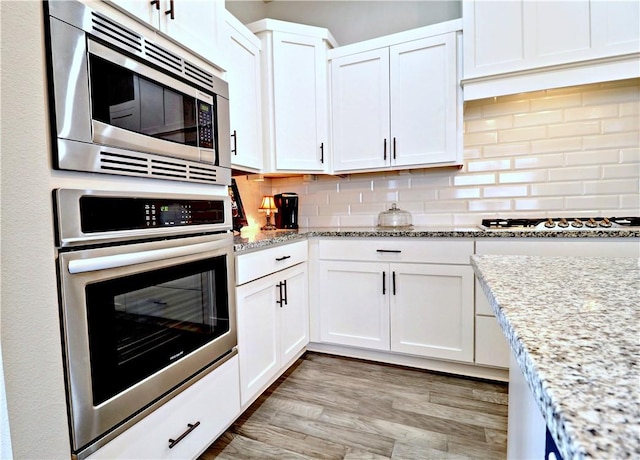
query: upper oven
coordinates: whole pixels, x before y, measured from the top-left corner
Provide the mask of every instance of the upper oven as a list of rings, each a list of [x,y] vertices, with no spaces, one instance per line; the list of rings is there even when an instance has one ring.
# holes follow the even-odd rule
[[[230,182],[230,140],[228,84],[214,75],[215,70],[185,51],[179,55],[162,46],[162,37],[156,35],[153,41],[76,1],[51,1],[45,3],[48,12],[45,23],[47,31],[52,134],[56,150],[54,166],[64,169],[197,182],[226,184]]]
[[[233,235],[231,231],[230,200],[228,196],[172,195],[152,193],[130,193],[84,190],[59,189],[53,192],[58,231],[57,267],[59,276],[60,311],[71,440],[74,457],[82,459],[203,376],[237,353]]]

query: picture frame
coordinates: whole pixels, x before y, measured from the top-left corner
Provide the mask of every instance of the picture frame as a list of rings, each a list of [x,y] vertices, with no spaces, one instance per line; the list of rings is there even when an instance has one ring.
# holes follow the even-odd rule
[[[235,180],[236,179],[232,178],[232,183],[228,187],[228,193],[231,199],[232,221],[233,222],[232,227],[234,231],[240,232],[241,228],[248,225],[245,211],[242,202],[241,197]]]

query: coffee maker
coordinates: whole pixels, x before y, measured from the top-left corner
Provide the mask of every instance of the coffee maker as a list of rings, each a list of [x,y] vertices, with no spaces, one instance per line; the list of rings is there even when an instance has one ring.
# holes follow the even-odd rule
[[[282,193],[274,195],[274,201],[277,211],[275,214],[275,224],[277,229],[298,229],[298,195],[295,193]]]

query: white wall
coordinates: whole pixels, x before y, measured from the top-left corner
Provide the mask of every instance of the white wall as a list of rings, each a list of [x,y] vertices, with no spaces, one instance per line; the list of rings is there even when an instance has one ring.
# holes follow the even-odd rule
[[[266,3],[259,1],[226,0],[226,8],[242,22],[247,23],[266,17],[328,28],[339,44],[344,45],[453,19],[461,18],[461,1],[455,0],[402,1],[397,0],[349,1],[285,1],[279,0]]]
[[[305,227],[350,226],[371,226],[376,224],[378,213],[388,208],[393,202],[412,213],[416,225],[447,225],[474,226],[487,217],[592,216],[640,215],[640,79],[543,91],[467,102],[464,114],[464,167],[460,170],[453,168],[441,168],[370,174],[353,174],[345,178],[320,176],[317,182],[305,183],[299,178],[272,179],[273,193],[296,192],[300,195],[299,221]]]
[[[1,347],[13,455],[16,459],[51,458],[69,458],[70,454],[61,352],[55,266],[54,262],[51,193],[49,181],[50,171],[43,37],[43,10],[41,2],[1,1],[0,6],[2,71],[0,85],[2,89],[1,110],[1,153],[2,157],[1,184],[1,237],[2,251],[0,331]],[[3,432],[2,439],[4,444],[7,434]]]

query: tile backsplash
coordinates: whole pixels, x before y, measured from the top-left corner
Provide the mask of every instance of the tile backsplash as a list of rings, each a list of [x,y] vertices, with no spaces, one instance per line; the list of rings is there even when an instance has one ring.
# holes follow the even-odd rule
[[[444,225],[475,226],[485,217],[586,216],[603,215],[607,216],[640,215],[640,79],[534,92],[467,102],[464,109],[464,168],[434,168],[349,175],[345,177],[317,176],[315,181],[306,182],[300,177],[269,179],[272,193],[293,192],[300,194],[299,220],[302,227],[371,226],[377,224],[377,215],[395,202],[402,209],[411,211],[415,226]]]

